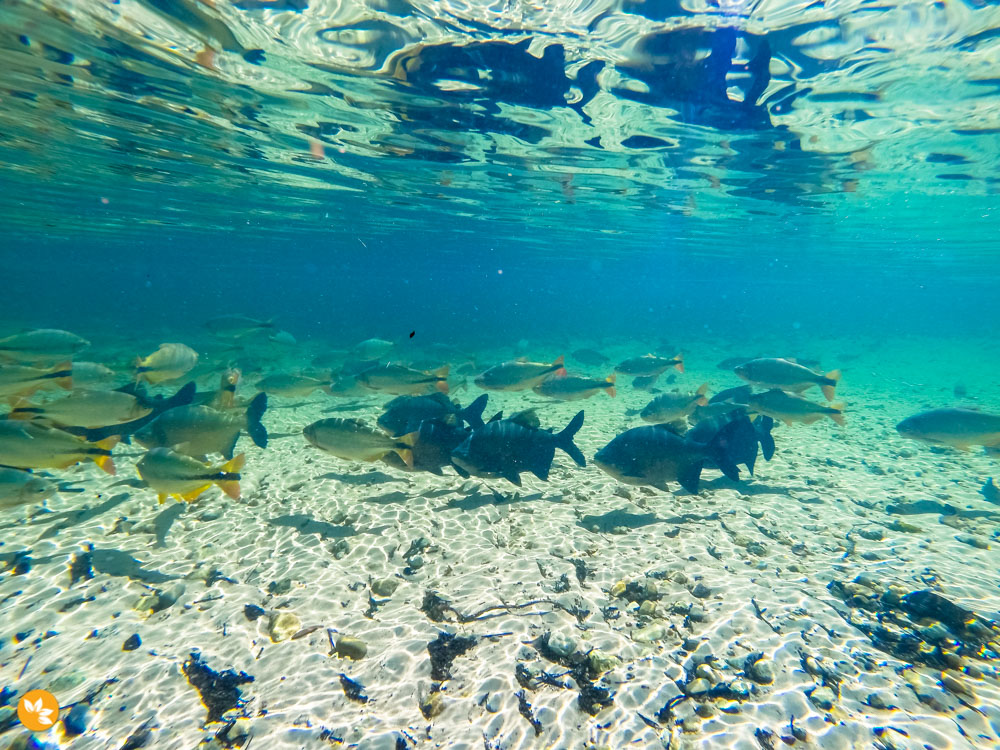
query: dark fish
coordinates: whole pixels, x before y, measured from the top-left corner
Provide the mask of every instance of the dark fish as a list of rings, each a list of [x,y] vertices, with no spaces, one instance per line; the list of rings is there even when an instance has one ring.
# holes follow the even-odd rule
[[[634,378],[632,382],[633,388],[650,392],[654,391],[654,386],[659,377],[659,374],[649,376],[642,376]]]
[[[775,445],[771,433],[774,423],[772,418],[762,415],[752,422],[745,412],[737,414],[730,413],[717,416],[704,420],[687,432],[685,437],[699,443],[710,444],[721,429],[726,429],[726,456],[734,464],[745,465],[752,477],[759,448],[766,461],[770,461],[775,451]],[[706,462],[706,466],[720,468],[712,462]]]
[[[580,363],[590,366],[600,366],[610,361],[607,356],[595,350],[584,348],[572,352],[571,356]]]
[[[141,405],[151,410],[149,414],[139,419],[120,424],[97,428],[66,428],[67,432],[83,437],[90,442],[96,442],[112,436],[119,436],[125,444],[130,442],[130,437],[156,419],[166,411],[191,404],[196,396],[196,386],[193,381],[180,388],[172,397],[155,396],[151,397],[141,383],[133,383],[116,390],[134,395]]]
[[[399,396],[386,404],[383,412],[377,419],[377,425],[390,435],[399,436],[416,431],[425,420],[458,421],[459,427],[464,420],[473,428],[483,426],[482,414],[488,400],[488,394],[483,394],[464,409],[441,393],[436,392],[426,396]]]
[[[701,471],[707,465],[716,465],[729,479],[738,480],[740,472],[733,459],[741,457],[730,441],[742,427],[740,420],[736,419],[714,431],[708,442],[700,442],[692,438],[679,435],[666,425],[652,425],[633,428],[617,436],[596,454],[595,463],[609,475],[627,484],[652,486],[668,492],[667,481],[677,481],[688,492],[697,493]]]
[[[400,469],[426,471],[439,475],[443,475],[442,468],[451,465],[451,453],[468,438],[470,431],[459,424],[452,424],[440,419],[429,419],[421,422],[418,429],[411,436],[413,440],[412,449],[412,467],[408,466],[400,456],[393,452],[382,457],[383,462]]]
[[[481,477],[504,477],[517,486],[521,486],[520,473],[529,471],[542,480],[547,480],[556,448],[563,450],[581,467],[586,465],[585,458],[573,442],[573,437],[583,424],[584,412],[580,410],[562,432],[554,434],[547,431],[532,428],[512,419],[493,421],[471,432],[464,442],[452,452],[452,462],[459,474],[466,476],[473,475]]]
[[[719,392],[712,396],[709,400],[709,404],[721,402],[730,402],[736,404],[747,404],[752,393],[752,387],[747,385],[726,389]]]
[[[754,359],[758,358],[758,356],[749,356],[747,357],[730,357],[723,360],[716,365],[717,369],[729,371],[733,371],[737,366]]]

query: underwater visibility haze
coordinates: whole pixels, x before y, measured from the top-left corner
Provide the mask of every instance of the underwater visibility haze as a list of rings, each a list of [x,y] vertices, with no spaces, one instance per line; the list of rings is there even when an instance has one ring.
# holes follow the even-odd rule
[[[1000,6],[991,0],[538,0],[0,0],[0,650],[0,748],[387,748],[913,748],[994,748],[1000,740]]]

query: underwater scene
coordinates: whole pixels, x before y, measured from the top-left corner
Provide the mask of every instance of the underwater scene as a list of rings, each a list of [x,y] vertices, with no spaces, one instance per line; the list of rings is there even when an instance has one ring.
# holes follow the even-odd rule
[[[149,750],[698,749],[940,750],[1000,747],[1000,4],[982,0],[0,0],[0,750]]]

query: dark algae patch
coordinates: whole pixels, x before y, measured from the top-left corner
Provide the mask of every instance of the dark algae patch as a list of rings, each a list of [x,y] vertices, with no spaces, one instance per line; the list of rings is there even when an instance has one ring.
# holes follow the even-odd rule
[[[359,682],[352,679],[342,672],[339,676],[340,682],[346,697],[350,700],[364,704],[370,700],[364,691],[364,686]]]
[[[546,633],[530,643],[541,656],[551,662],[559,664],[567,668],[568,674],[576,684],[578,692],[578,707],[587,714],[595,715],[606,707],[612,705],[614,698],[611,690],[596,684],[599,675],[593,672],[587,654],[576,652],[565,655],[556,652],[549,644],[550,633]]]
[[[440,681],[451,679],[451,666],[455,659],[472,649],[480,641],[478,636],[459,636],[441,631],[436,639],[427,645],[431,661],[431,676],[433,680]]]
[[[204,704],[208,710],[206,723],[219,722],[226,712],[241,707],[244,703],[239,686],[254,681],[254,677],[244,672],[237,672],[231,669],[219,672],[212,669],[203,661],[199,652],[195,649],[188,660],[184,662],[182,669],[189,682],[199,693]]]

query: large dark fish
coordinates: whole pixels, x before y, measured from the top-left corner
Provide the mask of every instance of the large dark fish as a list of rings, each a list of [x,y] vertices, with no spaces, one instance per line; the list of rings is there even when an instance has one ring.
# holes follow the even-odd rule
[[[386,404],[383,412],[376,421],[378,426],[391,436],[399,436],[416,431],[425,420],[458,421],[460,427],[463,420],[473,428],[483,426],[482,414],[488,400],[488,394],[483,394],[464,409],[441,393],[436,392],[425,396],[399,396]]]
[[[97,428],[68,427],[65,431],[83,437],[90,442],[97,442],[112,436],[119,436],[123,442],[130,443],[130,437],[168,410],[191,404],[196,396],[196,384],[192,381],[181,388],[171,397],[158,396],[150,397],[142,383],[132,383],[116,390],[134,395],[141,405],[152,410],[146,416],[129,422]]]
[[[665,425],[652,425],[633,428],[617,436],[596,454],[595,463],[609,475],[627,484],[652,486],[668,492],[667,481],[676,481],[688,492],[697,493],[702,469],[707,465],[716,465],[729,479],[738,480],[740,471],[732,457],[737,454],[730,442],[742,428],[739,420],[733,420],[714,432],[708,442],[701,442],[686,436],[679,435]]]
[[[573,442],[573,437],[583,424],[584,412],[580,410],[563,431],[556,434],[526,426],[521,420],[515,421],[511,419],[492,421],[470,433],[464,442],[452,452],[452,463],[460,475],[493,478],[504,477],[517,486],[521,485],[520,474],[526,470],[543,480],[547,480],[556,448],[563,450],[581,467],[586,465],[585,458]]]
[[[459,424],[452,424],[440,419],[429,419],[421,422],[418,429],[408,435],[412,440],[412,467],[407,465],[397,453],[389,453],[382,457],[382,461],[398,469],[425,471],[439,475],[443,474],[442,468],[451,465],[451,453],[468,438],[470,431]]]
[[[722,448],[728,460],[737,465],[744,464],[752,477],[759,448],[765,460],[770,461],[775,451],[775,444],[771,432],[774,422],[770,417],[762,415],[753,421],[741,410],[738,414],[729,413],[703,420],[685,434],[685,437],[699,443],[708,444],[713,442],[720,431],[727,430],[722,438]],[[722,469],[710,460],[704,466]]]
[[[724,402],[731,402],[735,404],[747,404],[752,392],[751,386],[745,385],[726,389],[715,394],[709,399],[709,404]]]

